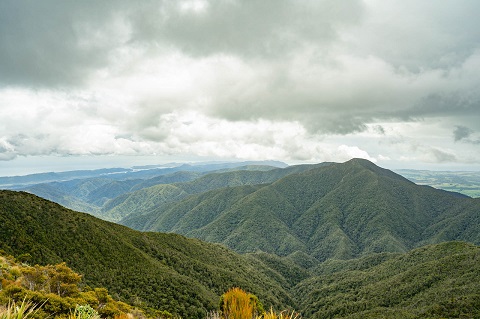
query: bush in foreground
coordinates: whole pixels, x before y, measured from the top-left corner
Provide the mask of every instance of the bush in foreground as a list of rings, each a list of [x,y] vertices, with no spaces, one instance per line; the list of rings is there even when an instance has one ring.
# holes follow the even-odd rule
[[[223,294],[220,300],[220,312],[211,312],[207,317],[207,319],[300,319],[300,315],[292,311],[291,313],[285,311],[277,313],[272,309],[266,313],[262,304],[255,295],[246,292],[239,288],[233,288]]]

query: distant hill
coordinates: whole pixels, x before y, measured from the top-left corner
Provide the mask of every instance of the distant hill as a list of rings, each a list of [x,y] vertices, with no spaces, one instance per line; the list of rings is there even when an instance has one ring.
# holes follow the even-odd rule
[[[106,177],[117,180],[136,179],[145,179],[180,171],[205,172],[219,170],[232,169],[240,167],[257,166],[266,166],[278,168],[283,168],[289,165],[279,161],[245,161],[243,162],[203,162],[187,164],[179,163],[171,163],[155,165],[137,166],[130,168],[107,168],[92,170],[78,170],[59,172],[50,172],[33,174],[18,176],[0,176],[0,188],[19,187],[28,185],[52,182],[59,182],[72,180],[89,178]]]
[[[98,215],[104,219],[117,222],[129,215],[131,216],[144,215],[151,210],[159,210],[163,209],[164,205],[179,201],[188,196],[194,194],[199,194],[207,191],[229,187],[270,183],[291,174],[306,171],[317,167],[330,165],[330,163],[323,163],[312,165],[300,165],[283,168],[266,169],[264,168],[260,170],[256,165],[253,170],[247,168],[251,166],[237,168],[234,170],[229,170],[222,172],[213,172],[199,177],[190,181],[167,184],[158,183],[153,186],[141,189],[121,195],[105,203]],[[144,183],[140,185],[147,186],[152,183]]]
[[[212,242],[222,243],[239,252],[263,251],[284,256],[302,252],[321,261],[331,258],[348,259],[372,253],[387,252],[405,252],[421,245],[453,240],[461,240],[480,244],[480,201],[458,194],[418,185],[391,171],[381,168],[366,160],[354,159],[345,163],[325,165],[301,172],[289,174],[271,183],[252,187],[230,187],[190,196],[183,194],[184,199],[139,210],[143,213],[129,215],[120,223],[140,230],[174,232]]]
[[[83,178],[87,178],[118,174],[123,174],[131,172],[131,169],[117,168],[112,168],[110,169],[86,170],[80,170],[61,172],[50,172],[44,173],[32,174],[21,176],[4,176],[0,177],[0,187],[4,188],[15,187],[15,188],[26,185],[33,184],[43,183],[76,179]]]
[[[165,166],[158,165],[144,166],[127,169],[108,169],[85,171],[74,171],[55,173],[48,173],[9,177],[0,177],[0,188],[26,191],[58,203],[68,208],[93,214],[93,215],[107,220],[116,221],[117,212],[103,214],[107,210],[103,208],[106,202],[124,194],[156,185],[187,182],[214,171],[223,172],[241,170],[266,171],[281,167],[288,167],[285,163],[274,161],[252,161],[248,162],[230,162],[224,163],[220,162],[189,164],[178,164],[172,163]]]
[[[112,295],[133,304],[141,304],[178,314],[185,318],[204,318],[206,311],[217,308],[219,296],[231,287],[238,286],[255,294],[269,305],[279,308],[294,304],[287,290],[290,284],[282,275],[268,267],[258,259],[239,255],[219,245],[207,243],[173,234],[149,233],[141,233],[119,225],[103,221],[87,214],[72,211],[31,194],[0,190],[0,248],[9,254],[16,255],[27,254],[31,255],[30,263],[53,264],[64,261],[76,271],[84,275],[85,283],[94,287],[102,286],[108,288]]]

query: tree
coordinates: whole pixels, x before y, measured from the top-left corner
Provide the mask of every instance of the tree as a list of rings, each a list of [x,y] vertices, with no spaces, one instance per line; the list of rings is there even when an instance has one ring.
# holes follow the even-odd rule
[[[65,262],[63,262],[54,266],[49,266],[50,282],[50,287],[51,291],[57,294],[62,297],[78,294],[79,290],[78,285],[81,280],[81,275],[75,273],[72,269],[67,266]]]

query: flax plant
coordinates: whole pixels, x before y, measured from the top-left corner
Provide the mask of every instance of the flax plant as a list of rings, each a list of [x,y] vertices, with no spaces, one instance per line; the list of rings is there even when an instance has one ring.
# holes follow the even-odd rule
[[[5,309],[0,309],[0,319],[21,319],[30,318],[35,315],[38,309],[36,309],[37,305],[31,302],[24,299],[19,306],[14,300],[10,301],[8,305]]]

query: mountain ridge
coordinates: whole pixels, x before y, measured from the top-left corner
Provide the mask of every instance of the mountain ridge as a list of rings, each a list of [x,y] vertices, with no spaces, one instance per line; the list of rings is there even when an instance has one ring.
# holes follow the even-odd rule
[[[144,225],[139,230],[175,232],[203,240],[222,243],[239,252],[253,252],[259,250],[285,256],[300,250],[320,260],[331,258],[351,258],[372,252],[405,252],[419,245],[457,239],[480,243],[480,238],[476,233],[479,229],[476,223],[468,224],[468,220],[478,220],[479,202],[461,194],[438,190],[428,186],[420,186],[393,172],[379,167],[367,160],[354,159],[343,163],[326,165],[287,175],[233,201],[221,197],[222,189],[208,193],[222,209],[210,209],[211,221],[196,228],[183,221],[181,216],[192,215],[202,205],[213,205],[208,198],[188,196],[183,200],[158,207],[142,215],[130,216],[120,223],[134,227]],[[161,222],[168,216],[170,228]],[[447,222],[451,218],[458,219],[456,223]],[[182,211],[182,215],[175,215],[175,211]],[[192,208],[187,210],[187,201]]]

